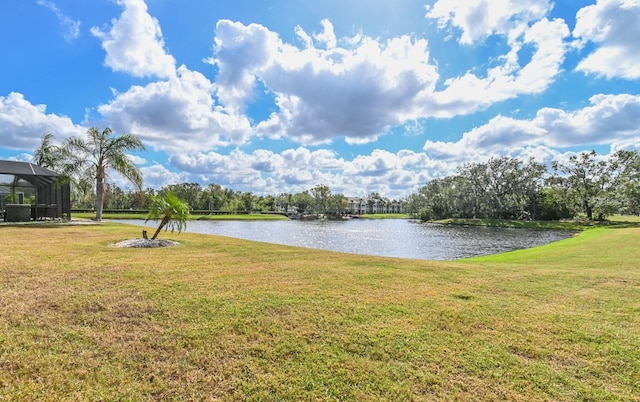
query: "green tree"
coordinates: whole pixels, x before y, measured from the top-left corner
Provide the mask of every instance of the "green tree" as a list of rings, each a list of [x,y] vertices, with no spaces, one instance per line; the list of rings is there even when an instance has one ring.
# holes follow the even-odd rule
[[[224,203],[224,191],[220,185],[210,183],[206,188],[202,190],[198,197],[198,209],[203,210],[220,210]]]
[[[255,195],[251,192],[245,192],[240,195],[240,202],[238,205],[238,210],[241,211],[251,212],[254,208],[254,204],[256,199]]]
[[[347,208],[347,199],[344,195],[340,194],[329,195],[327,202],[329,213],[334,216],[339,218],[343,215]]]
[[[258,205],[262,211],[275,211],[276,205],[276,199],[277,198],[272,195],[268,195],[264,196],[260,196],[258,200]]]
[[[169,191],[163,196],[153,196],[151,206],[146,221],[152,220],[156,221],[160,219],[160,223],[151,240],[155,240],[164,227],[166,232],[170,228],[172,232],[177,229],[179,234],[185,228],[190,215],[189,210],[189,206],[184,202],[173,192]],[[143,231],[143,237],[146,237],[146,231]]]
[[[475,203],[473,216],[499,218],[526,218],[534,214],[535,201],[542,188],[543,176],[547,169],[542,165],[530,159],[526,164],[516,158],[504,157],[490,159],[485,163],[468,164],[459,169],[459,173],[467,182],[469,186],[466,190],[471,200]]]
[[[553,187],[546,187],[540,193],[536,202],[536,219],[545,220],[558,220],[562,219],[573,218],[575,214],[568,206],[566,202],[563,201],[562,193]]]
[[[418,191],[424,201],[424,205],[421,205],[417,211],[417,213],[421,220],[443,219],[444,218],[458,217],[459,213],[456,208],[455,204],[458,197],[458,190],[454,184],[460,176],[448,176],[443,178],[431,180],[423,187]]]
[[[42,137],[41,144],[34,152],[32,160],[35,164],[55,171],[60,170],[64,162],[65,158],[62,148],[54,144],[53,145],[54,135],[51,133],[47,133]]]
[[[288,212],[289,208],[289,206],[292,206],[294,202],[293,201],[294,198],[292,194],[286,193],[282,193],[277,196],[276,195],[275,204],[276,208],[277,208],[282,212]]]
[[[297,193],[293,195],[292,200],[293,205],[296,207],[299,213],[303,213],[307,212],[312,205],[313,205],[314,201],[313,197],[306,190],[305,192]]]
[[[198,201],[202,192],[202,188],[200,184],[194,182],[192,183],[184,182],[182,183],[169,185],[163,188],[160,192],[161,193],[173,192],[181,199],[192,209],[200,209],[198,206]]]
[[[137,192],[135,193],[130,191],[126,192],[116,185],[112,184],[105,183],[105,191],[104,204],[107,209],[127,209],[133,207],[133,201],[136,197]]]
[[[610,156],[608,160],[607,182],[605,183],[601,192],[596,199],[594,210],[600,220],[615,213],[629,213],[630,208],[632,211],[634,203],[633,196],[638,190],[640,171],[640,156],[637,151],[619,150]]]
[[[135,135],[125,133],[118,137],[113,137],[111,129],[107,127],[101,133],[96,127],[88,128],[86,139],[75,137],[71,137],[63,144],[75,173],[81,177],[88,176],[95,179],[96,189],[96,221],[102,220],[104,189],[104,182],[110,170],[117,172],[136,186],[139,191],[142,187],[143,181],[141,172],[127,156],[125,152],[145,149],[140,139]]]
[[[406,206],[405,211],[412,217],[418,217],[421,210],[427,206],[427,201],[424,195],[420,193],[409,195],[406,200]]]
[[[329,198],[331,196],[331,192],[328,186],[321,184],[314,187],[308,191],[312,198],[315,211],[317,215],[326,214]]]
[[[629,151],[620,151],[612,155],[609,160],[599,159],[595,150],[571,156],[566,163],[554,162],[553,167],[555,172],[554,181],[558,187],[564,191],[566,199],[585,214],[588,219],[593,219],[595,213],[599,221],[603,219],[620,208],[617,191],[623,182],[629,178],[637,157],[637,153]]]
[[[562,183],[564,188],[567,193],[567,198],[580,207],[588,219],[593,219],[593,205],[597,196],[601,190],[602,184],[605,179],[606,169],[606,162],[601,160],[597,161],[597,154],[594,150],[590,152],[584,152],[579,155],[574,155],[570,157],[567,163],[553,162],[553,169],[562,176],[559,182]]]

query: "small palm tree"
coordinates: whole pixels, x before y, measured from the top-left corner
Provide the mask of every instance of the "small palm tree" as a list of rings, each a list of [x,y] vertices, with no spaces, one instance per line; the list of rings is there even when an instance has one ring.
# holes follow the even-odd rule
[[[145,222],[152,220],[156,221],[160,220],[159,226],[151,239],[155,240],[163,228],[166,230],[170,228],[172,232],[177,229],[179,234],[185,227],[190,215],[189,208],[186,203],[181,200],[174,192],[169,192],[164,196],[157,196],[153,197],[148,216]],[[146,237],[146,231],[143,231],[143,237]]]

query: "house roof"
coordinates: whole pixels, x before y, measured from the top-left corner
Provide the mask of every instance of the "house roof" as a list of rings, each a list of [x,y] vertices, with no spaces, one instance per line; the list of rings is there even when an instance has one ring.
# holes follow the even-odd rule
[[[42,186],[54,183],[59,174],[46,168],[27,162],[0,160],[0,174],[7,174],[16,176],[24,180],[37,186]]]

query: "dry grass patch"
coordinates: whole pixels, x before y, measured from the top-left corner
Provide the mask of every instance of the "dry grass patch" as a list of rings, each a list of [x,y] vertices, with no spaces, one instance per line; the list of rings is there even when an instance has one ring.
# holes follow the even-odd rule
[[[154,249],[118,249],[108,245],[138,236],[139,227],[105,224],[87,227],[1,227],[0,234],[4,245],[0,270],[0,399],[21,400],[194,400],[211,399],[234,400],[424,400],[445,399],[518,400],[635,400],[640,393],[640,274],[635,264],[640,255],[639,229],[600,229],[542,248],[459,262],[433,262],[349,255],[185,233],[179,234],[180,246]]]

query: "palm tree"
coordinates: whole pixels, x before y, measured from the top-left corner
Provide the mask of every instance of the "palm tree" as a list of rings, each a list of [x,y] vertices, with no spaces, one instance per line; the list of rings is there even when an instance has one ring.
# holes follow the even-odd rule
[[[170,228],[172,232],[177,229],[179,234],[185,227],[190,215],[188,205],[179,198],[174,192],[170,191],[164,196],[153,196],[151,206],[146,222],[152,220],[156,221],[160,219],[160,223],[151,240],[155,240],[163,228],[166,230]],[[143,237],[146,237],[146,231],[143,231]]]
[[[34,164],[53,170],[57,170],[63,162],[64,157],[63,150],[58,146],[53,144],[54,135],[51,133],[47,133],[42,137],[41,144],[34,152],[32,160]]]
[[[95,179],[96,187],[96,220],[101,222],[102,216],[104,193],[104,182],[110,169],[120,174],[141,190],[143,182],[141,171],[128,158],[125,152],[145,149],[140,139],[135,135],[125,133],[118,137],[113,137],[111,129],[107,127],[101,133],[96,127],[90,127],[87,132],[87,138],[72,137],[65,141],[63,147],[73,161],[73,170],[82,176],[86,175]]]

